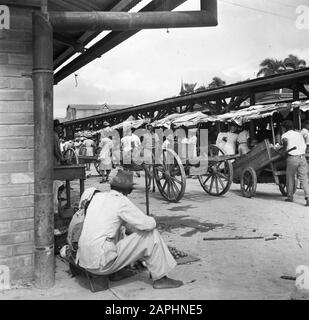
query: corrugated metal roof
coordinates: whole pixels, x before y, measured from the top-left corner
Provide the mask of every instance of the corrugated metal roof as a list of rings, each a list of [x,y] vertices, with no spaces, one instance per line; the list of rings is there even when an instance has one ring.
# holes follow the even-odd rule
[[[185,126],[196,126],[197,124],[211,122],[234,122],[239,125],[241,125],[251,120],[256,119],[266,118],[276,113],[286,113],[291,111],[296,108],[300,108],[300,110],[304,112],[309,111],[309,100],[304,101],[297,101],[290,103],[280,103],[264,105],[256,105],[246,108],[239,110],[229,112],[224,114],[216,115],[207,115],[200,112],[191,112],[182,114],[172,115],[169,116],[154,122],[154,126],[161,127],[165,127],[169,128],[172,124],[176,127]]]

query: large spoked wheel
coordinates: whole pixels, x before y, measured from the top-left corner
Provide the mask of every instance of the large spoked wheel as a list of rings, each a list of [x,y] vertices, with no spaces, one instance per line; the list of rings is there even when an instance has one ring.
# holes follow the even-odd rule
[[[63,157],[68,165],[79,164],[78,156],[76,154],[74,150],[75,149],[69,148],[65,151],[64,150]]]
[[[185,172],[181,160],[177,154],[173,150],[169,149],[163,149],[160,161],[162,162],[159,164],[154,164],[153,172],[156,183],[159,190],[162,196],[167,200],[171,202],[177,202],[183,197],[185,190],[186,185],[186,181]]]
[[[230,160],[226,160],[224,161],[215,162],[213,161],[208,161],[208,166],[207,171],[205,175],[199,175],[198,178],[201,185],[205,192],[213,196],[220,196],[224,194],[229,190],[232,183],[233,175],[233,168]],[[221,149],[214,145],[210,145],[208,152],[209,157],[220,156],[224,155],[224,153]]]
[[[240,182],[242,195],[247,198],[251,198],[252,197],[256,194],[257,182],[257,176],[255,170],[251,167],[247,167],[249,168],[244,169],[241,175],[241,180]]]

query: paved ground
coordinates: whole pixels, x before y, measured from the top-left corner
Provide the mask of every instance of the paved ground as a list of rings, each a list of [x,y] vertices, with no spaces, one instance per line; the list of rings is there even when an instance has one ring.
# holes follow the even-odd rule
[[[258,184],[256,198],[248,199],[240,196],[239,185],[233,184],[230,191],[223,197],[212,197],[206,194],[195,179],[188,179],[185,197],[178,203],[167,203],[158,192],[150,195],[150,213],[155,216],[159,230],[168,244],[200,258],[200,260],[190,264],[178,265],[169,276],[184,280],[185,285],[179,289],[159,290],[153,289],[147,272],[140,273],[128,279],[115,283],[111,283],[111,289],[104,292],[91,293],[79,279],[71,278],[66,264],[57,259],[56,286],[49,290],[40,290],[32,288],[21,288],[0,292],[0,299],[189,299],[289,299],[294,286],[294,281],[280,279],[283,274],[295,275],[295,268],[299,265],[309,265],[309,208],[305,208],[302,190],[297,190],[295,203],[285,203],[276,184]],[[135,179],[136,187],[130,197],[136,205],[145,211],[144,176]],[[274,232],[283,236],[275,240],[266,241],[262,239],[236,240],[203,240],[204,237],[271,236]],[[102,190],[108,189],[108,185],[98,183],[100,177],[93,175],[86,182],[86,186],[96,186]],[[74,184],[74,193],[78,186]]]

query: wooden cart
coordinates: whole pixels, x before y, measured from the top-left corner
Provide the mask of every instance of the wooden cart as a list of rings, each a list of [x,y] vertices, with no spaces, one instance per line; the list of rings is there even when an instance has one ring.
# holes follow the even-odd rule
[[[100,152],[100,148],[95,149],[94,154],[94,156],[86,156],[77,154],[75,150],[72,148],[68,148],[65,152],[64,150],[63,156],[67,164],[82,164],[93,163],[98,174],[101,175],[101,172],[99,171],[99,167],[100,161],[99,163],[98,157]]]
[[[256,194],[257,183],[265,183],[274,182],[278,185],[279,189],[283,196],[286,196],[286,160],[285,160],[287,153],[295,148],[288,150],[283,153],[274,149],[267,139],[258,144],[246,154],[241,156],[233,162],[233,183],[240,183],[241,192],[244,197],[251,198]]]
[[[153,172],[153,176],[157,186],[162,196],[167,200],[171,202],[177,202],[184,196],[186,185],[186,172],[189,172],[190,168],[193,167],[198,168],[198,165],[194,166],[187,162],[183,163],[175,150],[169,149],[168,148],[163,151],[160,164],[153,164],[151,169],[149,170]],[[230,160],[237,158],[237,155],[229,156],[225,155],[219,148],[214,145],[210,145],[208,149],[208,165],[204,172],[198,174],[197,176],[200,184],[205,192],[213,196],[220,196],[226,193],[231,186],[233,174],[233,168]],[[174,158],[174,164],[166,164],[166,160],[168,156]]]
[[[134,171],[144,171],[147,179],[147,188],[150,189],[152,180],[153,184],[153,191],[155,190],[154,181],[159,191],[164,198],[170,202],[178,202],[184,195],[186,187],[186,172],[188,172],[191,166],[189,163],[183,163],[175,150],[167,148],[162,150],[162,154],[159,158],[159,163],[154,163],[147,165],[137,165],[133,163],[129,165],[125,165],[121,164],[125,170]],[[219,148],[214,145],[210,145],[208,151],[208,166],[203,173],[198,175],[199,182],[205,192],[213,196],[220,196],[226,193],[231,186],[233,174],[233,168],[230,160],[238,156],[226,156]],[[72,164],[94,163],[99,175],[98,164],[99,166],[98,153],[94,156],[84,156],[76,155],[74,149],[67,149],[64,154],[67,163]]]

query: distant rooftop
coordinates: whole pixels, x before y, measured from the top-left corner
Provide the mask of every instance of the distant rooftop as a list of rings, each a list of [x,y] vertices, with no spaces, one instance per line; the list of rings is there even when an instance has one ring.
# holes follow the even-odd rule
[[[75,120],[78,119],[86,117],[91,116],[107,113],[109,112],[121,110],[127,108],[132,107],[132,105],[113,104],[109,104],[105,103],[103,104],[69,104],[66,111],[66,116],[65,121]]]
[[[69,104],[67,108],[67,109],[72,108],[76,109],[77,110],[97,110],[108,109],[108,111],[117,110],[133,106],[133,105],[112,104],[107,104],[105,103],[103,104]]]

